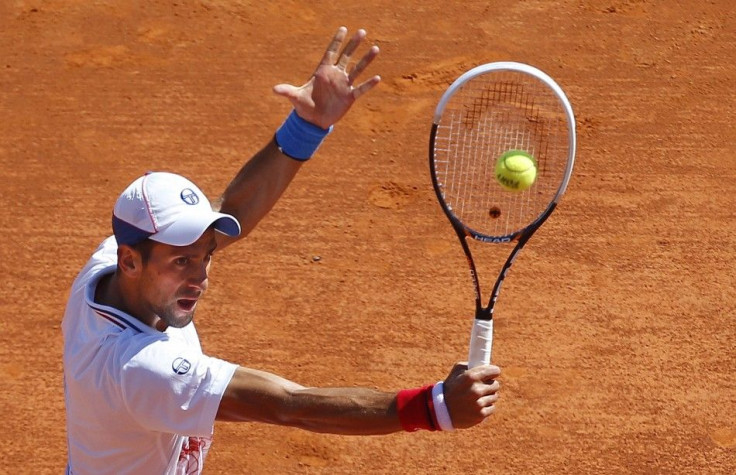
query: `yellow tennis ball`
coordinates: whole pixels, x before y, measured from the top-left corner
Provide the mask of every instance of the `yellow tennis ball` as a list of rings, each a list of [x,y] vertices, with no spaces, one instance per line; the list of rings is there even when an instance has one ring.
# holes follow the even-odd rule
[[[501,155],[496,163],[495,172],[496,178],[499,184],[505,189],[509,191],[523,191],[532,186],[536,179],[537,173],[537,168],[535,160],[529,153],[519,150],[509,150]]]

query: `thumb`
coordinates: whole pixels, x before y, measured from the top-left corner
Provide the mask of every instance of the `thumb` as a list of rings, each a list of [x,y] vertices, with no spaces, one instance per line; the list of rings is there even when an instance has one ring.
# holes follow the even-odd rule
[[[461,362],[455,364],[449,373],[446,379],[448,381],[456,379],[466,372],[468,369],[467,362]]]
[[[297,94],[298,88],[292,85],[288,84],[279,84],[273,87],[273,92],[280,96],[286,97],[290,99],[295,98]]]

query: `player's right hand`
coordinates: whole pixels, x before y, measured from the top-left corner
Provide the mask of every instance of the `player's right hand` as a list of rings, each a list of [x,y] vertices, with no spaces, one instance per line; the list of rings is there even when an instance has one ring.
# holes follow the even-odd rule
[[[469,370],[466,363],[458,363],[453,368],[444,382],[444,396],[453,425],[456,429],[469,428],[482,422],[494,412],[496,403],[499,398],[500,383],[496,380],[501,371],[499,367],[492,365],[481,365]]]

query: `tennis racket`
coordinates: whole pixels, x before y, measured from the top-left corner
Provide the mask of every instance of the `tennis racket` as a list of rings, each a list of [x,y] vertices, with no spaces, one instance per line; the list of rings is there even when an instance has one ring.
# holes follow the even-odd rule
[[[560,86],[545,73],[529,65],[512,62],[497,62],[478,66],[463,74],[449,86],[436,107],[431,132],[429,153],[432,182],[438,199],[457,235],[468,262],[475,292],[475,318],[471,333],[468,363],[469,368],[490,363],[493,341],[493,311],[504,279],[518,254],[533,234],[550,216],[565,191],[572,173],[576,147],[575,120],[571,105]],[[499,273],[487,304],[483,306],[480,281],[469,245],[469,239],[485,243],[515,244]],[[509,150],[518,150],[532,156],[536,162],[537,175],[533,185],[522,191],[508,191],[499,184],[495,175],[496,159]]]

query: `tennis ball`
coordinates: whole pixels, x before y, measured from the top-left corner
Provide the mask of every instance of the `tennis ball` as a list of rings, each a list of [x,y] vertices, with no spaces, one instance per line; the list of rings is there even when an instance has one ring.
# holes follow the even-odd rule
[[[536,179],[537,172],[537,168],[535,160],[529,153],[519,150],[509,150],[501,155],[496,163],[495,172],[496,178],[499,184],[505,189],[509,191],[523,191],[532,186]]]

